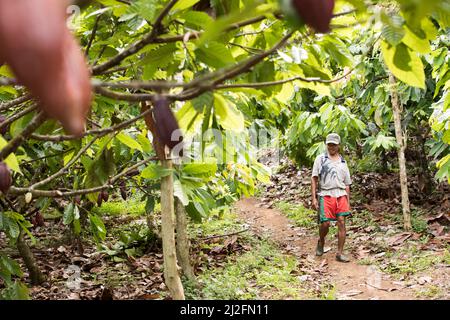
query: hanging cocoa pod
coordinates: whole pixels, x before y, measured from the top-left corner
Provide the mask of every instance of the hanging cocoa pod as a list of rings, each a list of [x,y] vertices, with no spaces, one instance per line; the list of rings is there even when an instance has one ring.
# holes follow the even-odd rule
[[[103,197],[102,192],[99,192],[97,200],[97,203],[98,207],[101,207],[103,201]]]
[[[10,170],[7,165],[3,162],[0,162],[0,192],[1,190],[3,194],[6,194],[10,187],[12,183],[12,179]]]
[[[102,196],[102,200],[105,202],[107,202],[109,198],[109,194],[108,191],[105,190],[101,192]]]
[[[164,97],[157,97],[153,102],[154,107],[153,109],[153,113],[155,121],[156,131],[157,137],[161,144],[169,147],[170,151],[171,150],[184,139],[180,136],[173,133],[180,129],[178,123],[170,107],[169,101]]]
[[[79,135],[83,132],[86,114],[90,106],[91,96],[90,78],[86,61],[76,41],[70,33],[66,26],[66,17],[64,1],[54,0],[26,0],[16,1],[0,0],[0,56],[11,68],[19,83],[26,86],[39,102],[39,106],[47,115],[60,121],[68,133]]]
[[[292,4],[295,9],[297,13],[305,23],[313,28],[318,32],[322,33],[326,33],[330,31],[329,25],[333,15],[334,4],[334,0],[292,0]]]
[[[126,201],[127,199],[127,195],[125,182],[123,181],[121,181],[120,186],[120,193],[123,200]]]

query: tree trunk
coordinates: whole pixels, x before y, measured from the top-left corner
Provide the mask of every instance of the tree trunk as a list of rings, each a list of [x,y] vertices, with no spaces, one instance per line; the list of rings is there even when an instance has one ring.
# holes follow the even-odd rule
[[[410,207],[408,191],[407,178],[405,155],[406,143],[407,139],[406,134],[407,133],[402,131],[401,122],[402,107],[399,102],[398,92],[396,86],[396,79],[390,72],[389,76],[389,80],[391,87],[391,99],[394,118],[395,129],[396,139],[399,145],[398,152],[399,165],[400,181],[402,201],[402,205],[404,222],[404,230],[411,230],[411,226]]]
[[[46,280],[44,275],[42,274],[37,265],[33,254],[25,240],[23,231],[21,228],[17,241],[17,248],[29,272],[30,277],[32,285],[38,285],[42,284]]]
[[[195,275],[192,266],[190,262],[190,243],[187,232],[187,223],[186,212],[183,203],[178,199],[176,199],[176,242],[177,256],[184,275],[191,281],[195,281]]]
[[[164,272],[165,282],[170,292],[173,299],[178,300],[185,300],[184,291],[178,271],[176,251],[175,234],[174,208],[173,185],[173,176],[171,174],[161,179],[161,222],[164,263]],[[172,169],[172,160],[162,160],[162,166],[167,169]]]

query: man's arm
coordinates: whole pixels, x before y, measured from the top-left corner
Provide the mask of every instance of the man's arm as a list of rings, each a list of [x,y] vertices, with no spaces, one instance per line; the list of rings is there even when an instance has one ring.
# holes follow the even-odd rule
[[[347,185],[346,188],[347,195],[349,207],[350,209],[350,185]]]
[[[318,181],[318,177],[317,176],[313,176],[311,180],[311,186],[312,200],[312,204],[315,210],[316,209],[317,211],[318,207],[317,192]]]

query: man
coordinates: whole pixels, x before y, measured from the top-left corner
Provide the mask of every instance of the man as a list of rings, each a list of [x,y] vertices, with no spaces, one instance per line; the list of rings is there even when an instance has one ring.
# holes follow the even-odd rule
[[[340,146],[340,136],[335,133],[331,133],[326,138],[327,152],[317,157],[314,163],[312,174],[312,203],[314,208],[319,211],[319,238],[316,250],[316,255],[319,256],[323,255],[324,251],[325,238],[328,232],[331,221],[337,221],[338,231],[338,250],[336,256],[336,260],[342,262],[350,262],[349,258],[343,254],[343,250],[346,236],[345,221],[345,217],[350,214],[350,188],[351,180],[349,170],[345,161],[339,152]]]

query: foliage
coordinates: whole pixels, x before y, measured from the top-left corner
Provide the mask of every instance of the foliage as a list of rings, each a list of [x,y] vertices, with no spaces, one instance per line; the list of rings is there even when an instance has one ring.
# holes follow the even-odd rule
[[[399,90],[405,111],[404,129],[417,130],[429,123],[434,137],[428,143],[430,154],[436,161],[438,179],[450,178],[450,143],[448,34],[450,5],[448,1],[408,0],[389,1],[337,0],[335,13],[346,13],[333,18],[331,34],[312,34],[307,26],[286,22],[276,0],[219,0],[209,2],[208,10],[202,10],[197,1],[185,0],[174,1],[150,0],[127,1],[99,0],[85,7],[74,21],[73,30],[86,54],[92,69],[95,94],[86,134],[81,138],[65,135],[57,122],[48,120],[11,152],[2,156],[14,173],[13,186],[1,202],[0,228],[14,242],[21,228],[28,233],[29,223],[23,214],[38,208],[46,211],[58,206],[59,199],[64,201],[63,223],[80,235],[82,227],[88,226],[95,240],[102,242],[108,234],[100,215],[90,210],[103,192],[110,196],[123,186],[132,192],[145,190],[146,213],[154,212],[159,200],[159,180],[166,175],[174,175],[174,195],[184,204],[189,215],[196,222],[206,221],[218,211],[223,213],[236,198],[253,194],[256,190],[256,181],[268,182],[270,171],[257,162],[257,155],[249,137],[250,125],[256,122],[262,129],[278,128],[284,134],[286,151],[300,163],[307,163],[324,150],[323,139],[327,133],[337,130],[349,150],[379,153],[394,148],[390,91],[386,76],[391,71],[400,81]],[[153,137],[144,122],[140,103],[163,96],[169,99],[183,133],[187,153],[172,171],[165,170],[154,160]],[[0,86],[1,111],[6,117],[9,129],[0,139],[1,151],[17,141],[32,123],[36,112],[23,87],[16,85]],[[15,77],[5,64],[0,69],[1,80]],[[20,210],[14,210],[6,204],[20,202]],[[32,195],[31,202],[21,201],[26,193]],[[196,134],[202,136],[201,140],[194,140]],[[88,222],[83,226],[83,215]],[[201,153],[194,152],[199,145]]]

